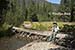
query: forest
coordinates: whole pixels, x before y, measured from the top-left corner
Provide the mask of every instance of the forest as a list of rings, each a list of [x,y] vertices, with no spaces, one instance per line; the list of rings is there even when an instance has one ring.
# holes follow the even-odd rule
[[[0,32],[4,30],[6,30],[10,27],[8,27],[9,25],[14,26],[20,26],[24,21],[37,22],[49,22],[53,21],[62,22],[75,22],[75,0],[61,0],[60,4],[57,4],[51,3],[45,0],[0,0]],[[48,13],[53,13],[52,12],[58,13],[58,12],[63,13],[67,12],[65,13],[69,13],[72,15],[56,15],[50,14]]]
[[[74,17],[75,13],[74,15],[75,11],[75,6],[74,8],[75,4],[74,2],[75,2],[74,0],[61,0],[61,3],[59,4],[55,4],[48,2],[45,0],[0,0],[0,22],[1,24],[6,23],[10,25],[14,24],[12,25],[18,25],[22,23],[24,21],[34,21],[32,22],[39,21],[37,22],[42,21],[52,21],[56,20],[54,21],[68,22],[74,22],[75,20],[75,15]],[[57,12],[55,13],[59,12],[64,13],[64,12],[71,13],[71,15],[52,15],[48,13],[50,12]]]
[[[60,3],[60,4],[53,3],[49,2],[46,0],[0,0],[0,40],[1,38],[0,43],[1,44],[5,46],[6,42],[8,42],[7,46],[8,45],[9,47],[7,48],[11,48],[8,50],[11,50],[12,47],[14,50],[14,46],[13,48],[14,45],[17,50],[18,49],[21,47],[22,47],[27,44],[30,42],[34,41],[36,41],[28,38],[27,39],[27,35],[24,39],[23,37],[21,40],[19,36],[17,40],[16,36],[20,35],[22,36],[26,34],[30,34],[27,32],[23,32],[23,31],[18,33],[19,32],[15,29],[17,33],[14,33],[13,33],[12,29],[18,27],[16,28],[24,29],[24,31],[26,30],[36,30],[34,31],[38,32],[36,31],[41,32],[43,31],[44,34],[45,31],[49,32],[47,31],[51,31],[52,27],[54,22],[56,22],[60,30],[59,29],[59,33],[63,34],[67,34],[69,36],[65,38],[60,40],[59,38],[54,44],[53,42],[54,46],[56,42],[58,44],[56,45],[62,46],[66,48],[74,48],[75,50],[75,45],[74,47],[75,43],[75,0],[61,0]],[[26,25],[24,24],[28,24],[32,25],[30,27],[32,28],[27,28],[23,27]],[[32,35],[33,39],[35,39],[36,35],[34,34]],[[1,49],[2,46],[0,44],[0,49],[3,50],[4,48]],[[42,36],[43,35],[39,36],[37,35],[38,38]],[[58,13],[60,15],[54,15]],[[19,46],[19,45],[19,44],[22,45],[23,45],[23,46]],[[68,50],[73,50],[71,49],[70,49]],[[46,42],[48,43],[47,40]],[[18,46],[20,47],[16,47],[17,46]],[[69,12],[69,16],[68,14]],[[44,35],[43,37],[45,37]],[[2,39],[3,38],[5,39]]]

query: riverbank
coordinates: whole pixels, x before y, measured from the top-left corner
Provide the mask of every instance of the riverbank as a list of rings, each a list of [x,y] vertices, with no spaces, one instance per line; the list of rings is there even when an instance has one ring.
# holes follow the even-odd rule
[[[14,37],[4,37],[0,39],[0,50],[46,50],[57,49],[62,50],[64,48],[64,50],[66,49],[67,50],[73,50],[69,48],[69,49],[62,46],[58,45],[55,45],[57,44],[50,42],[46,42],[45,40],[45,42],[37,40],[32,41],[31,39],[26,38],[26,37],[22,39],[16,38],[16,36],[12,36]]]
[[[27,38],[21,39],[16,38],[16,36],[12,36],[14,37],[6,37],[0,38],[0,50],[17,50],[19,48],[24,46],[30,42],[31,42],[31,40]]]

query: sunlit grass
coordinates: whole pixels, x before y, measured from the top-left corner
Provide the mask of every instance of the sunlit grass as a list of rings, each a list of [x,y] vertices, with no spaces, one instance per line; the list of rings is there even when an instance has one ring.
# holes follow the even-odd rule
[[[26,23],[30,23],[32,25],[31,29],[40,30],[51,30],[52,26],[53,26],[53,22],[33,22],[25,21],[21,26],[23,29],[22,25]],[[57,24],[59,25],[58,26],[62,28],[63,27],[63,23],[61,22]]]
[[[34,22],[26,21],[22,24],[29,23],[32,25],[31,29],[40,30],[51,30],[52,26],[53,26],[53,22]],[[64,26],[64,24],[73,25],[75,25],[75,23],[73,21],[72,23],[68,22],[57,22],[58,25],[61,30]],[[22,25],[21,26],[23,29]]]

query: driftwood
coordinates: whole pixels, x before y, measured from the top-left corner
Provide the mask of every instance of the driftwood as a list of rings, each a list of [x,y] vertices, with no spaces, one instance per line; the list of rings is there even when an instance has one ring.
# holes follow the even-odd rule
[[[47,40],[47,36],[48,37],[52,35],[52,32],[50,31],[44,31],[32,30],[25,29],[16,27],[13,27],[12,30],[13,32],[21,34],[20,35],[20,37],[27,37],[33,39],[38,39]],[[57,38],[61,39],[67,37],[69,35],[60,33],[56,35],[56,39]]]
[[[21,28],[15,27],[13,27],[12,30],[14,32],[20,32],[18,33],[26,32],[24,33],[35,35],[33,34],[38,35],[45,36],[49,36],[53,33],[50,31],[42,31],[30,30]]]

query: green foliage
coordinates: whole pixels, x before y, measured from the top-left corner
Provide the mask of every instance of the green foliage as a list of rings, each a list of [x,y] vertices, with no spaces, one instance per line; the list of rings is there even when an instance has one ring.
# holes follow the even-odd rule
[[[66,37],[62,39],[57,42],[59,45],[64,46],[68,48],[68,47],[75,48],[74,44],[75,46],[75,25],[71,25],[65,24],[62,30],[61,30],[63,33],[69,35],[67,36]]]
[[[59,9],[60,12],[68,12],[71,13],[71,16],[67,16],[69,20],[67,20],[71,22],[74,21],[75,16],[74,15],[75,13],[74,12],[75,12],[75,8],[74,8],[75,7],[75,4],[74,3],[75,3],[75,0],[61,0],[61,4]],[[66,17],[66,16],[65,16]],[[67,19],[67,18],[66,19]]]
[[[54,25],[52,24],[53,22],[37,22],[37,25],[34,22],[33,23],[35,26],[33,26],[32,28],[35,27],[35,29],[38,29],[39,28],[39,30],[51,30],[52,26]],[[63,23],[62,22],[58,22],[58,26],[60,27],[61,30],[63,28]],[[37,28],[37,27],[39,27]],[[37,26],[38,25],[38,26]],[[36,27],[35,26],[36,26]]]
[[[0,19],[1,17],[0,25],[1,29],[0,27],[1,32],[3,28],[3,30],[8,30],[8,26],[7,25],[19,26],[25,21],[34,21],[35,18],[38,22],[37,24],[37,22],[33,22],[32,25],[32,29],[41,30],[49,30],[48,26],[49,27],[52,27],[52,24],[50,23],[45,23],[47,22],[42,23],[42,21],[54,21],[55,18],[56,21],[70,21],[70,18],[72,20],[73,18],[73,22],[75,18],[72,14],[74,14],[74,11],[71,10],[74,10],[74,5],[75,7],[74,3],[72,3],[74,0],[73,1],[71,0],[71,2],[70,4],[70,0],[68,1],[69,0],[62,2],[64,1],[61,1],[63,4],[60,5],[60,8],[58,4],[55,8],[54,5],[48,2],[44,1],[40,2],[42,0],[36,1],[38,0],[33,1],[35,0],[7,0],[9,1],[5,0],[0,0],[0,16],[1,14]],[[71,18],[70,16],[64,16],[60,17],[62,16],[49,15],[49,12],[55,11],[56,12],[58,12],[58,8],[60,12],[71,12]],[[58,23],[59,27],[62,29],[63,28],[63,24],[60,23],[62,22]],[[60,19],[63,17],[64,17],[63,20]],[[28,1],[28,3],[25,2]],[[63,3],[65,2],[65,4]],[[56,8],[56,11],[55,10]]]
[[[17,2],[19,0],[13,0],[12,3],[11,7],[13,7],[15,7],[8,10],[10,11],[7,11],[5,22],[9,24],[10,25],[18,26],[19,25],[25,20],[25,16],[23,15],[22,14],[22,10],[19,6]],[[14,6],[12,6],[12,5],[13,5]]]
[[[4,23],[0,28],[0,38],[6,36],[12,36],[13,34],[11,31],[11,25],[9,25],[6,23]]]
[[[22,2],[21,4],[19,0],[10,0],[12,1],[8,1],[9,3],[10,4],[6,4],[7,5],[6,6],[7,7],[2,7],[2,10],[4,11],[0,11],[3,12],[5,11],[6,12],[6,13],[7,14],[3,13],[5,17],[4,18],[4,22],[5,22],[11,25],[16,25],[14,26],[20,25],[24,20],[28,21],[26,20],[30,21],[33,20],[32,17],[35,17],[32,15],[37,14],[35,16],[38,16],[35,18],[34,19],[37,19],[37,21],[53,21],[55,17],[56,21],[60,21],[61,20],[62,22],[61,18],[63,17],[60,16],[56,17],[58,16],[49,15],[49,12],[52,12],[54,9],[53,9],[54,7],[54,5],[48,2],[44,1],[43,2],[37,1],[39,2],[31,0],[27,1],[30,3],[28,5],[25,0],[22,0]],[[61,3],[60,7],[58,6],[59,7],[59,11],[62,12],[71,12],[71,5],[69,4],[71,4],[70,0],[68,1],[64,1],[62,0]],[[66,20],[62,19],[65,21],[69,21],[71,17],[69,16],[63,16],[65,19]],[[9,10],[6,11],[5,10],[7,9],[4,9],[8,7],[10,7]],[[58,11],[57,9],[58,8],[55,8],[57,11],[55,12],[59,12]],[[7,3],[8,2],[7,1],[3,1],[6,3]],[[5,5],[3,2],[2,5]],[[13,21],[13,22],[12,23],[12,21]]]
[[[32,23],[32,29],[36,29],[36,27],[38,31],[39,29],[40,24],[36,22],[34,23]]]
[[[47,30],[48,31],[49,29],[50,31],[53,25],[53,22],[26,22],[26,21],[23,23],[28,23],[32,24],[32,25],[31,29],[40,30],[46,31]],[[60,27],[61,30],[64,26],[63,22],[57,22],[59,27]],[[23,29],[22,25],[21,26]]]
[[[67,32],[75,32],[75,25],[71,25],[65,24],[62,30],[62,31]]]

